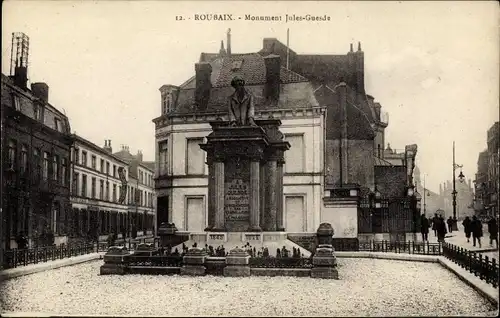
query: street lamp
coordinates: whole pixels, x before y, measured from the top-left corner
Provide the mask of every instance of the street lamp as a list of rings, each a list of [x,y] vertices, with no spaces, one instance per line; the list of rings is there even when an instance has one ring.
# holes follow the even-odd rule
[[[458,231],[457,220],[456,201],[457,193],[455,185],[456,185],[456,178],[455,173],[456,169],[460,168],[460,169],[464,166],[455,163],[455,142],[453,142],[453,190],[452,194],[453,214],[453,222],[452,227],[454,231]],[[463,183],[465,178],[462,171],[460,171],[460,173],[458,177],[460,182]]]
[[[416,199],[415,192],[413,186],[409,186],[407,190],[407,194],[409,198],[410,202],[410,208],[412,215],[412,225],[413,241],[416,242],[417,240],[417,233],[416,235],[417,227],[417,216]]]

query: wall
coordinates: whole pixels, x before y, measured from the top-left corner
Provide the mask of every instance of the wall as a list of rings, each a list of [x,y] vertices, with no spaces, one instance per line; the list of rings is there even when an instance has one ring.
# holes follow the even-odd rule
[[[334,230],[334,238],[356,238],[358,233],[358,222],[357,220],[358,214],[356,202],[351,204],[327,204],[323,205],[321,213],[321,218],[320,223],[330,223]]]
[[[406,184],[407,178],[406,171],[406,167],[402,166],[396,166],[392,167],[388,166],[375,166],[375,178],[378,189],[382,195],[382,197],[389,198],[394,198],[401,197],[405,195]]]
[[[343,183],[357,183],[365,187],[373,187],[374,183],[374,172],[373,168],[374,164],[373,151],[373,140],[348,140],[347,161],[348,170],[348,175],[343,177]],[[325,182],[329,185],[334,185],[340,183],[340,161],[339,157],[340,149],[340,140],[326,140],[325,144],[326,146],[325,160],[326,168],[326,173]]]

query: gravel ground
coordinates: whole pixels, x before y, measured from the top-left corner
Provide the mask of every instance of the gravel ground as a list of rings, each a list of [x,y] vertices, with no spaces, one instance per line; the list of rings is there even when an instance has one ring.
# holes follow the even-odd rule
[[[494,308],[475,291],[437,264],[372,259],[338,259],[340,280],[326,280],[306,278],[280,277],[229,278],[208,276],[195,278],[182,276],[146,276],[138,275],[116,276],[98,276],[102,261],[96,261],[16,278],[5,282],[1,288],[2,298],[0,303],[2,311],[42,312],[62,315],[75,314],[83,315],[96,314],[121,315],[202,316],[439,316],[445,315],[480,316],[495,316]]]

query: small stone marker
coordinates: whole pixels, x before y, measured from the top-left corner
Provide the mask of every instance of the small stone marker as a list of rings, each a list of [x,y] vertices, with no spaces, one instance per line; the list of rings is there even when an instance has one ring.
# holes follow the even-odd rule
[[[125,274],[126,263],[130,254],[128,250],[123,246],[113,246],[108,248],[108,250],[104,256],[104,264],[100,268],[100,275],[121,275]]]
[[[199,276],[204,276],[206,269],[204,265],[207,254],[206,254],[205,250],[197,247],[193,247],[195,248],[190,248],[186,254],[183,258],[183,265],[180,270],[180,275]]]
[[[250,257],[247,252],[240,248],[236,248],[231,250],[229,254],[226,258],[226,266],[223,271],[225,276],[234,277],[245,277],[250,276],[251,272],[249,262]]]
[[[333,241],[333,237],[334,231],[332,226],[328,223],[321,223],[317,231],[318,242],[319,244],[313,257],[313,266],[314,266],[311,270],[311,278],[339,279],[338,274],[336,258],[334,254],[334,249],[332,245]]]

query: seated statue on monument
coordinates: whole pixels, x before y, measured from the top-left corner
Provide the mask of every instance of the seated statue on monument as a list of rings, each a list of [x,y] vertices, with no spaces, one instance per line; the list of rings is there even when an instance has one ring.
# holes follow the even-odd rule
[[[231,80],[231,85],[236,91],[229,97],[229,120],[231,126],[257,126],[254,121],[254,98],[252,94],[244,88],[245,83],[244,79],[240,76],[236,76]]]

